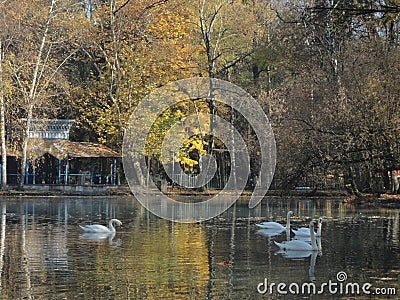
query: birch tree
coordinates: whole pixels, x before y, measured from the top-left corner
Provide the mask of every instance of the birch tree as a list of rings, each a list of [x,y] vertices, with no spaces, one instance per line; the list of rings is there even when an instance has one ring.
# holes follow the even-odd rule
[[[5,103],[4,105],[5,100],[4,96],[3,69],[3,63],[4,57],[3,50],[3,46],[1,36],[0,38],[0,129],[1,151],[1,185],[2,189],[5,189],[7,185],[7,154],[6,145],[5,122]]]
[[[6,12],[9,7],[7,7],[7,0],[0,3],[2,11],[1,21],[0,48],[0,132],[1,154],[1,188],[4,190],[7,186],[7,155],[6,132],[6,107],[5,103],[6,99],[6,81],[5,68],[5,57],[8,46],[11,40],[9,30],[9,19],[6,15]]]
[[[15,50],[9,64],[12,71],[16,90],[14,99],[21,95],[23,101],[21,105],[24,112],[24,119],[21,152],[21,168],[19,184],[20,188],[24,185],[28,156],[29,132],[33,118],[37,117],[40,112],[49,115],[54,115],[60,100],[68,88],[68,80],[62,75],[62,69],[76,51],[69,49],[64,36],[70,33],[73,27],[67,23],[75,17],[79,19],[80,15],[73,15],[77,7],[77,2],[69,1],[53,0],[45,7],[43,1],[38,0],[28,3],[21,3],[15,4],[16,9],[20,9],[20,28],[19,39],[15,46]]]

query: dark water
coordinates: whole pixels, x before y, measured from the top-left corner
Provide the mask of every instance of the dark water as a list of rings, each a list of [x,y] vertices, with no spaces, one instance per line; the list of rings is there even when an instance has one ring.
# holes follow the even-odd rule
[[[44,198],[40,199],[0,199],[2,214],[0,249],[0,299],[261,299],[278,298],[295,299],[299,298],[332,299],[352,297],[397,299],[400,292],[399,210],[374,207],[365,208],[344,204],[337,199],[286,199],[276,198],[265,201],[255,209],[249,210],[246,201],[241,201],[218,218],[199,224],[172,223],[150,214],[132,198]],[[324,217],[322,233],[322,255],[315,253],[307,253],[305,258],[295,259],[284,257],[273,242],[287,239],[285,232],[275,237],[268,237],[257,233],[256,223],[267,220],[275,220],[284,224],[288,209],[297,213],[292,219],[293,228],[307,226],[310,218]],[[105,223],[114,216],[124,223],[113,239],[93,240],[83,237],[78,224]],[[346,294],[346,283],[370,284],[369,295],[360,290],[359,294]],[[302,288],[302,283],[314,283],[317,289],[294,295],[296,285]],[[278,283],[286,284],[287,296],[277,291]],[[257,286],[262,292],[266,280],[268,289],[263,296],[257,290]],[[339,272],[347,276],[346,280],[338,281],[337,276]],[[321,295],[311,295],[318,292],[322,285]],[[338,285],[334,286],[328,286],[329,281]],[[383,293],[396,295],[376,296]]]

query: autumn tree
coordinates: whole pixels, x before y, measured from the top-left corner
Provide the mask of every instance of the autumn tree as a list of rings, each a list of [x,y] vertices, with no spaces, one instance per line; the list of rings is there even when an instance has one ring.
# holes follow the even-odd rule
[[[178,3],[160,1],[156,2],[152,1],[128,2],[122,7],[119,1],[106,1],[98,4],[96,10],[92,12],[91,18],[97,21],[90,25],[92,30],[89,42],[85,50],[88,58],[86,64],[89,68],[88,75],[81,79],[83,88],[77,92],[79,113],[77,120],[78,126],[88,132],[96,132],[91,138],[117,148],[121,147],[123,132],[128,117],[139,101],[152,90],[170,81],[190,76],[197,73],[195,61],[192,57],[196,54],[196,50],[185,41],[190,33],[190,29],[186,27],[186,14],[184,8]]]
[[[292,186],[301,181],[302,177],[313,177],[314,184],[319,181],[317,173],[321,175],[320,180],[326,179],[326,172],[344,175],[352,193],[359,194],[359,187],[363,191],[371,191],[382,190],[375,175],[388,173],[380,169],[396,165],[395,141],[390,142],[388,136],[397,136],[396,125],[392,122],[387,122],[388,117],[397,115],[397,110],[392,101],[398,96],[397,89],[391,85],[394,73],[388,70],[396,70],[396,64],[392,59],[397,58],[397,50],[393,45],[397,43],[393,38],[393,30],[397,25],[392,22],[387,22],[391,12],[387,11],[380,14],[369,12],[367,4],[318,1],[314,3],[299,3],[288,11],[281,8],[278,13],[282,25],[287,29],[285,40],[289,42],[292,52],[288,59],[289,64],[283,66],[288,74],[286,79],[280,83],[266,99],[273,104],[285,103],[280,113],[276,112],[275,118],[282,120],[283,127],[277,133],[277,138],[284,138],[278,158],[283,157],[282,167],[287,171],[286,182],[292,182]],[[372,85],[371,78],[377,83]]]
[[[41,116],[53,116],[57,114],[57,110],[62,108],[61,101],[63,95],[67,95],[69,91],[68,81],[62,71],[76,51],[69,47],[68,37],[76,35],[72,30],[77,26],[71,26],[71,21],[79,20],[84,14],[75,1],[59,1],[53,0],[45,4],[41,1],[33,1],[26,3],[12,1],[10,13],[18,20],[18,34],[13,41],[12,50],[8,63],[11,69],[14,88],[13,95],[13,101],[19,108],[19,120],[24,119],[21,125],[23,129],[23,139],[21,153],[21,171],[20,186],[24,183],[27,166],[27,154],[29,138],[29,131],[31,120]]]

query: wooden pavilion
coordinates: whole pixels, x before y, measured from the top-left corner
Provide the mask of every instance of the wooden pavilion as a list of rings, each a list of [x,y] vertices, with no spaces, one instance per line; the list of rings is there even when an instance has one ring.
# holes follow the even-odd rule
[[[75,142],[69,140],[69,132],[75,120],[52,119],[46,120],[37,119],[39,120],[32,120],[29,130],[28,155],[28,160],[26,166],[25,184],[30,184],[34,185],[41,184],[50,184],[67,185],[74,184],[78,185],[109,184],[117,185],[117,161],[120,155],[111,149],[101,144],[86,142]],[[8,176],[18,175],[14,173]]]

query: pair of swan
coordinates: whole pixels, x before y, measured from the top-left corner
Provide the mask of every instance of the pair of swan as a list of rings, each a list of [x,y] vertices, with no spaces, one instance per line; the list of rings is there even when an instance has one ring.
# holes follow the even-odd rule
[[[82,230],[86,233],[97,234],[111,234],[116,232],[114,225],[114,222],[117,226],[121,226],[122,224],[122,222],[120,220],[116,219],[111,219],[109,222],[108,227],[101,225],[98,224],[88,225],[83,226],[79,225]]]
[[[308,227],[302,227],[304,228],[300,228],[297,230],[292,230],[292,231],[296,236],[301,237],[311,237],[310,232]],[[315,234],[316,237],[320,237],[321,236],[322,226],[322,220],[324,220],[320,217],[317,222],[318,226],[317,231]]]
[[[309,224],[309,229],[308,227],[310,237],[311,239],[311,244],[303,240],[293,239],[289,241],[285,242],[279,243],[275,241],[274,242],[281,250],[288,251],[321,251],[321,242],[317,243],[316,234],[314,231],[314,227],[318,224],[318,226],[320,222],[322,225],[322,220],[317,222],[313,220]]]
[[[317,222],[311,221],[308,228],[300,228],[297,230],[291,230],[295,235],[295,239],[286,242],[280,243],[273,241],[282,250],[289,251],[287,250],[296,251],[321,251],[321,242],[317,243],[316,237],[321,237],[322,225],[322,218],[319,218]],[[290,210],[287,214],[286,227],[276,222],[264,222],[255,225],[261,228],[265,231],[268,231],[263,235],[273,236],[277,235],[282,231],[286,230],[289,240],[290,226],[290,217],[294,214]],[[311,239],[311,244],[305,241],[304,239]],[[317,232],[315,234],[314,227],[318,226]]]
[[[281,232],[285,230],[290,232],[290,219],[292,215],[293,217],[293,211],[290,211],[287,213],[286,226],[284,226],[276,222],[263,222],[259,224],[255,225],[261,228],[265,229],[266,233],[271,236],[277,235]],[[300,228],[297,230],[291,230],[295,235],[297,237],[304,238],[310,237],[310,232],[308,227],[304,228]],[[315,235],[318,236],[316,237],[321,236],[322,226],[322,218],[318,218],[318,227],[317,231]]]

